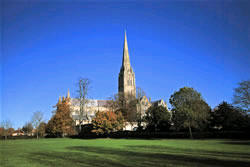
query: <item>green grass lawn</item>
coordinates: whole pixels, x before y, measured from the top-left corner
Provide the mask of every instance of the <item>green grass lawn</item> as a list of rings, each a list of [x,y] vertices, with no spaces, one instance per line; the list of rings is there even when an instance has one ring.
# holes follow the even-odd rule
[[[16,166],[20,167],[39,166],[50,166],[57,167],[66,166],[70,167],[85,166],[111,167],[114,166],[127,166],[131,167],[140,166],[144,167],[151,166],[204,166],[223,166],[242,167],[246,166],[250,167],[250,141],[222,140],[186,140],[178,139],[152,140],[118,139],[92,139],[88,140],[74,139],[41,139],[39,140],[31,139],[25,140],[16,140],[0,141],[0,146],[1,153],[0,162],[0,166]]]

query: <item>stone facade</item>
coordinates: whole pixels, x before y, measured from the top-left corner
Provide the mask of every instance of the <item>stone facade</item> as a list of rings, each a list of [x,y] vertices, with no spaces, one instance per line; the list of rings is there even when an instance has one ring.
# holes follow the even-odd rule
[[[109,100],[103,100],[89,99],[85,109],[86,109],[86,115],[84,117],[83,124],[87,124],[91,122],[97,112],[106,112],[108,110],[107,105],[107,104]],[[76,125],[80,124],[79,123],[79,119],[80,103],[78,99],[74,98],[73,97],[70,101],[71,105],[71,113],[72,117],[75,121]]]

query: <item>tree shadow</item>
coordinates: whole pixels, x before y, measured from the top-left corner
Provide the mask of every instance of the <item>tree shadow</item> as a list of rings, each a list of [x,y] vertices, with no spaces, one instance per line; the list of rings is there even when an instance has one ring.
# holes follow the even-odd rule
[[[160,152],[175,153],[179,153],[177,154],[183,153],[191,155],[208,156],[218,157],[233,158],[249,159],[250,161],[250,153],[245,153],[229,152],[213,151],[201,149],[187,149],[171,147],[162,146],[152,145],[134,146],[128,145],[130,146],[125,146],[132,149],[146,150],[150,150],[152,152]]]
[[[237,141],[233,140],[231,141],[226,141],[220,142],[224,144],[238,145],[243,145],[250,146],[250,141],[248,140],[235,140]]]
[[[119,166],[124,167],[126,166],[116,161],[106,158],[104,157],[106,156],[101,157],[97,155],[90,155],[85,153],[73,152],[33,152],[29,157],[29,161],[32,161],[32,163],[39,164],[43,166],[53,166],[70,167],[68,166],[77,167],[79,166],[84,167],[90,167],[94,166],[98,167],[102,167]]]
[[[111,156],[116,156],[119,160],[119,162],[125,166],[179,166],[177,165],[184,166],[233,166],[231,167],[239,166],[243,167],[246,166],[250,166],[250,163],[247,159],[246,161],[242,160],[220,159],[216,157],[218,154],[222,155],[225,153],[216,152],[212,152],[205,154],[202,156],[198,156],[192,152],[188,152],[188,150],[180,150],[179,152],[171,153],[160,153],[158,146],[154,148],[151,145],[150,149],[158,149],[157,153],[147,152],[143,152],[133,151],[133,149],[139,148],[136,146],[132,146],[126,150],[119,148],[94,147],[82,146],[76,146],[72,147],[67,147],[67,149],[82,152],[96,154],[106,157]],[[147,146],[139,146],[139,147],[149,147]],[[215,154],[212,158],[212,154]],[[231,158],[234,155],[230,155]],[[139,150],[142,151],[144,150]]]

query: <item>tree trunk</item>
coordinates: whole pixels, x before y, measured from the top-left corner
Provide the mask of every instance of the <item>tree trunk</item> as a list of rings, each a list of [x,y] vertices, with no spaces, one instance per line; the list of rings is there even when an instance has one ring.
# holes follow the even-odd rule
[[[5,135],[5,140],[7,140],[7,135]]]
[[[81,134],[81,127],[82,121],[79,120],[79,134]]]
[[[38,138],[38,129],[37,131],[37,140]]]
[[[190,126],[189,124],[189,129],[190,139],[193,139],[192,131]]]

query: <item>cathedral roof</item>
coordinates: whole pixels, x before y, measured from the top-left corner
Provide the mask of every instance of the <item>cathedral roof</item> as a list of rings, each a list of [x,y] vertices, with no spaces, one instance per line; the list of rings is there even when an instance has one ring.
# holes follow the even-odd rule
[[[96,106],[94,107],[100,106],[98,107],[103,107],[107,106],[107,105],[110,100],[102,100],[92,99],[88,99],[88,103],[87,106],[89,107],[94,106],[92,107]],[[78,106],[80,105],[79,99],[75,98],[71,98],[71,105]]]

